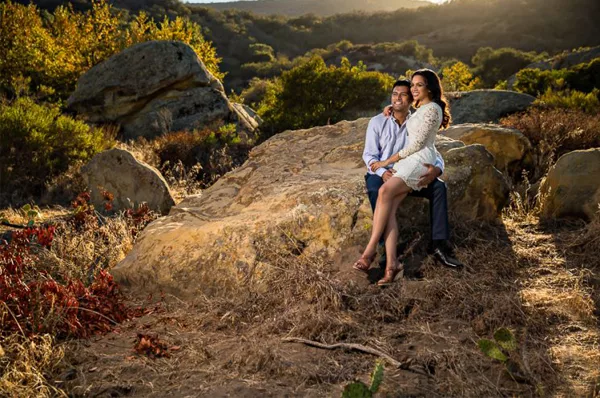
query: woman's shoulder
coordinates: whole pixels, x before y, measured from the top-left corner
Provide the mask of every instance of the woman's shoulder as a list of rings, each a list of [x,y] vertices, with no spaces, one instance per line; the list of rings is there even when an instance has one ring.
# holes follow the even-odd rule
[[[439,114],[443,114],[443,112],[441,106],[435,102],[434,103],[433,101],[426,104],[420,106],[417,110],[422,115],[428,114],[432,115]]]

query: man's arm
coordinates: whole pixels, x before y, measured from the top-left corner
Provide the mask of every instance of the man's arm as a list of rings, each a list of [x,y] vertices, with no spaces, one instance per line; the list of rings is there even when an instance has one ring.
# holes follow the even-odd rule
[[[368,126],[365,139],[365,145],[363,153],[363,160],[366,164],[368,171],[371,163],[375,162],[380,161],[381,155],[381,149],[379,143],[379,131],[380,127],[373,117],[369,122]],[[385,168],[379,168],[374,172],[381,177],[382,177],[386,170]]]
[[[443,174],[445,166],[445,162],[444,162],[443,158],[437,149],[436,147],[436,160],[434,166],[438,168],[439,170],[439,174],[437,177],[441,176]]]

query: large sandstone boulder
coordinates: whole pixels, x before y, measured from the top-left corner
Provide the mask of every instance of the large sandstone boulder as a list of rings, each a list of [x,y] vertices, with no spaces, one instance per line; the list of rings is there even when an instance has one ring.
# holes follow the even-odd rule
[[[509,114],[522,111],[528,108],[536,98],[527,94],[501,90],[472,90],[474,91],[456,92],[449,92],[446,95],[450,103],[450,108],[453,124],[474,123],[483,123],[496,122],[502,117]]]
[[[330,259],[351,247],[364,246],[368,239],[372,216],[365,192],[364,179],[366,168],[361,159],[368,118],[350,122],[341,122],[335,125],[281,133],[254,148],[245,164],[224,176],[200,196],[187,198],[171,210],[169,216],[156,221],[146,228],[131,253],[113,271],[118,280],[146,292],[156,286],[190,298],[210,289],[227,289],[249,280],[260,283],[262,273],[267,271],[264,258],[275,245],[278,251],[297,255],[316,254],[325,259]],[[481,146],[465,146],[460,142],[452,150],[446,137],[448,163],[446,177],[450,187],[450,210],[461,217],[487,220],[495,218],[506,199],[505,184],[501,174],[493,168],[493,157]],[[421,210],[419,216],[426,221],[429,212]],[[414,199],[423,208],[423,200]]]
[[[89,163],[83,167],[81,171],[87,186],[91,191],[91,199],[95,207],[102,208],[104,201],[101,193],[103,189],[114,194],[113,209],[117,211],[131,208],[145,201],[151,210],[166,214],[175,203],[166,182],[160,173],[150,166],[138,160],[129,152],[125,150],[114,148],[95,155]]]
[[[504,171],[513,176],[518,176],[524,168],[531,167],[532,160],[531,155],[531,144],[528,138],[523,135],[519,130],[492,124],[461,124],[452,126],[442,132],[444,136],[461,141],[467,145],[474,144],[482,144],[494,157],[494,164],[497,169]]]
[[[450,211],[459,218],[467,220],[478,219],[489,219],[496,218],[508,200],[509,190],[508,184],[503,176],[494,166],[493,156],[482,145],[476,144],[449,150],[444,156],[446,166],[442,177],[448,185],[448,199]]]
[[[192,48],[185,43],[173,41],[152,41],[135,45],[113,56],[92,68],[79,79],[76,90],[67,101],[68,108],[74,110],[93,123],[116,123],[121,124],[125,138],[152,137],[173,131],[201,128],[215,124],[237,124],[239,132],[254,132],[256,122],[250,121],[247,113],[242,114],[228,101],[221,83],[209,73]]]
[[[600,148],[574,151],[560,157],[556,163],[550,170],[540,188],[542,201],[542,212],[545,217],[558,217],[573,216],[591,219],[599,212],[600,196],[600,183],[598,177],[600,173]]]

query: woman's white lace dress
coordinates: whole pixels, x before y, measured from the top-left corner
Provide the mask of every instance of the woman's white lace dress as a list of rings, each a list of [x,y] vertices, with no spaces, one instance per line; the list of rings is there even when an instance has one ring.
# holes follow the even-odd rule
[[[418,185],[420,177],[428,170],[423,164],[435,164],[437,151],[434,145],[436,135],[442,122],[443,114],[441,107],[435,101],[421,106],[411,115],[407,122],[408,140],[408,145],[398,153],[402,159],[395,163],[393,167],[395,171],[394,177],[400,178],[411,188],[416,191],[422,189]]]

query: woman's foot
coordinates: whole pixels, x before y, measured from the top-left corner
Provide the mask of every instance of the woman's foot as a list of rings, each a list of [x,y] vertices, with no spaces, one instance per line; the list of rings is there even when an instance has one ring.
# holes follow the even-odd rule
[[[368,273],[371,264],[374,260],[376,256],[376,253],[370,256],[367,256],[363,255],[353,264],[353,268],[362,272]]]
[[[398,275],[403,276],[404,268],[403,264],[399,263],[392,267],[386,267],[385,273],[383,278],[378,281],[378,286],[388,286],[392,284]]]

